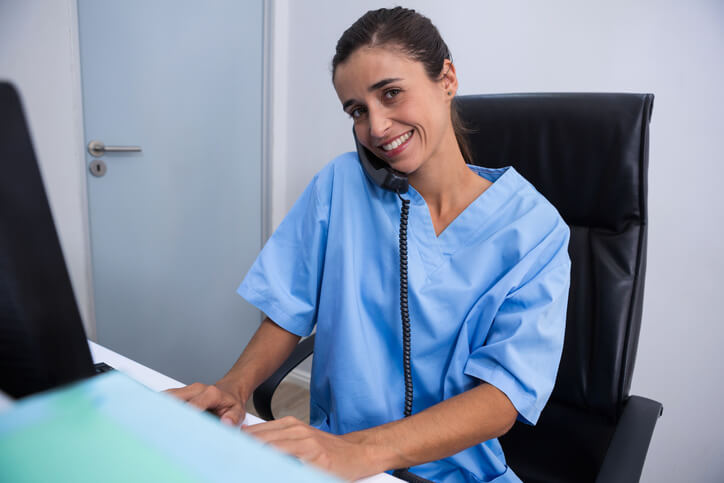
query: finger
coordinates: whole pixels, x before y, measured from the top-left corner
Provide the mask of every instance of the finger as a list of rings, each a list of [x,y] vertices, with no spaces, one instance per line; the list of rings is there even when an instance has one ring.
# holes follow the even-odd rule
[[[278,450],[293,456],[307,462],[314,459],[312,454],[311,454],[306,440],[290,439],[282,439],[269,443]]]
[[[233,426],[238,426],[243,420],[246,414],[244,410],[241,407],[241,405],[235,405],[220,414],[222,423],[227,424]]]
[[[285,440],[297,440],[308,439],[312,434],[314,430],[310,427],[305,425],[297,425],[284,428],[271,428],[264,431],[256,431],[250,435],[264,442],[273,444],[278,441]]]
[[[315,442],[307,438],[301,440],[281,440],[271,444],[276,449],[294,457],[305,463],[313,465],[325,471],[332,472],[329,459]],[[337,475],[344,477],[346,475]],[[351,478],[345,478],[346,481]]]
[[[293,417],[289,416],[283,418],[248,426],[243,429],[250,434],[254,434],[272,430],[278,430],[287,428],[298,425],[305,425],[301,421]]]
[[[214,386],[207,386],[203,392],[201,392],[188,400],[189,404],[203,410],[210,409],[215,410],[220,409],[224,409],[233,405],[235,401],[229,396]]]
[[[194,383],[185,387],[170,389],[163,391],[173,396],[182,400],[187,401],[192,398],[203,392],[206,387],[206,385],[199,383]]]

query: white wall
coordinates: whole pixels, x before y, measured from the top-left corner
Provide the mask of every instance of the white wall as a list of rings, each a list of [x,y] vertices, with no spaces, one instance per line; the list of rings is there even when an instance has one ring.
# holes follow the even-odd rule
[[[656,96],[651,127],[649,214],[649,256],[643,323],[632,392],[662,401],[665,409],[654,434],[642,481],[724,481],[724,437],[718,413],[724,394],[721,384],[724,362],[720,347],[724,339],[724,320],[716,304],[723,285],[718,274],[724,270],[722,209],[724,201],[719,185],[724,175],[724,161],[721,148],[724,72],[724,1],[661,2],[653,1],[626,2],[528,1],[499,2],[461,1],[443,2],[430,0],[404,2],[429,16],[441,31],[453,53],[463,94],[504,92],[583,91],[653,92]],[[288,28],[274,33],[278,51],[286,44],[285,62],[275,65],[274,98],[285,98],[284,118],[275,120],[274,144],[284,156],[275,157],[271,224],[276,227],[315,172],[338,153],[353,150],[350,122],[342,112],[332,87],[329,66],[338,36],[366,10],[395,3],[391,2],[340,2],[331,0],[277,1],[275,7],[289,20]]]
[[[0,0],[0,79],[12,81],[20,92],[47,192],[78,303],[89,336],[94,336],[94,325],[90,276],[90,255],[87,222],[85,164],[84,160],[76,2],[72,0],[35,1],[13,0]]]

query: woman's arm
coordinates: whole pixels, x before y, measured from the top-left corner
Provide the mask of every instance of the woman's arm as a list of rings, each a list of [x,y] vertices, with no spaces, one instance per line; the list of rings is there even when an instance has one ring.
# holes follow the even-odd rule
[[[478,386],[409,417],[367,430],[347,434],[343,436],[369,449],[371,453],[371,460],[380,465],[379,471],[409,467],[450,456],[472,446],[504,434],[514,425],[518,413],[505,394],[492,385],[483,383]]]
[[[196,383],[182,388],[169,390],[169,393],[201,409],[210,409],[220,416],[223,421],[236,425],[243,420],[247,401],[256,387],[272,374],[289,356],[301,337],[287,331],[266,317],[239,358],[226,375],[212,386]]]
[[[516,409],[505,395],[491,384],[483,383],[474,388],[409,417],[370,429],[336,436],[315,429],[293,418],[286,418],[246,428],[247,432],[301,459],[345,478],[356,479],[393,469],[409,467],[447,457],[474,445],[502,435],[511,428],[517,417]]]

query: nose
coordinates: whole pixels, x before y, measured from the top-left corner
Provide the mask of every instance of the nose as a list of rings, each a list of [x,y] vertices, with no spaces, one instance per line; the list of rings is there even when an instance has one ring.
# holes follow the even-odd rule
[[[373,109],[369,108],[368,112],[369,128],[370,136],[374,139],[383,139],[385,136],[391,124],[390,120],[387,116],[384,110],[379,108]]]

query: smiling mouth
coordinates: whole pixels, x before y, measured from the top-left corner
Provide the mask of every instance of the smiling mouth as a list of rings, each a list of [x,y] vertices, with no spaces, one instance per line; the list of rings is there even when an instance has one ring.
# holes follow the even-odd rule
[[[413,131],[411,130],[404,134],[403,134],[390,142],[380,146],[385,151],[390,151],[398,147],[408,140],[412,135]]]

